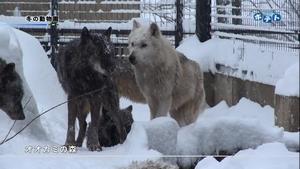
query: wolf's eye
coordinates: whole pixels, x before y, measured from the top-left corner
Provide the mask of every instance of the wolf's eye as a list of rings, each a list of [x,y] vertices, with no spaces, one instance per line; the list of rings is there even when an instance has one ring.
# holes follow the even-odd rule
[[[147,45],[148,44],[144,43],[142,44],[141,45],[142,49],[143,48],[147,47]]]

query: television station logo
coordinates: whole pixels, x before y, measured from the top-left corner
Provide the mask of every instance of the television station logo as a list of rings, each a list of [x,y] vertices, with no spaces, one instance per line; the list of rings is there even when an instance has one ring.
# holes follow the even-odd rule
[[[278,13],[280,12],[268,11],[258,11],[254,12],[254,13],[253,17],[255,21],[263,21],[265,23],[270,23],[277,22],[281,21],[282,18],[280,14]]]

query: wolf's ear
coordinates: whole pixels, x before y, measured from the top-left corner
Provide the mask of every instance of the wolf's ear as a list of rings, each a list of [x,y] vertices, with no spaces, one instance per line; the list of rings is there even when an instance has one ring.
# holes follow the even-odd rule
[[[151,23],[150,28],[150,32],[152,36],[159,37],[160,35],[160,31],[158,25],[155,23]]]
[[[4,74],[8,74],[13,73],[13,72],[15,69],[15,63],[10,63],[6,65],[2,72]]]
[[[130,107],[129,105],[126,109],[125,108],[126,112],[130,112],[131,113],[133,108],[131,104]]]
[[[134,30],[141,27],[141,24],[135,20],[133,20],[133,26],[132,30]]]
[[[104,32],[104,36],[105,35],[110,38],[110,37],[112,33],[112,27],[110,27]]]
[[[89,30],[85,27],[84,27],[81,32],[81,42],[85,43],[90,36],[90,34]]]

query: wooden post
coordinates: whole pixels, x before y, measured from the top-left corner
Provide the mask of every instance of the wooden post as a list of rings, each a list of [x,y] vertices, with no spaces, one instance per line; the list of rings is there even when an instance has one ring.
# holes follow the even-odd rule
[[[299,97],[293,96],[295,97],[287,96],[283,96],[275,94],[275,114],[276,118],[275,121],[276,125],[284,128],[286,132],[287,131],[294,132],[298,132],[300,131],[299,122]]]
[[[211,24],[210,26],[211,20],[211,0],[197,0],[196,3],[196,34],[200,41],[203,42],[209,40],[211,37],[210,33],[211,29]]]

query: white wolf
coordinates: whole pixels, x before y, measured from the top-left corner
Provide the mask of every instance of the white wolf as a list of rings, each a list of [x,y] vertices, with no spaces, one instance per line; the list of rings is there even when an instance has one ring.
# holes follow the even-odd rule
[[[179,124],[181,126],[187,125],[195,121],[199,112],[199,108],[205,101],[205,94],[203,84],[203,74],[198,64],[195,62],[186,58],[183,54],[176,51],[171,45],[167,39],[163,37],[158,26],[154,22],[148,27],[141,26],[141,24],[134,20],[133,23],[133,28],[129,36],[129,60],[134,68],[135,78],[140,91],[144,97],[150,108],[151,114],[151,119],[161,116],[166,116],[168,112]]]

